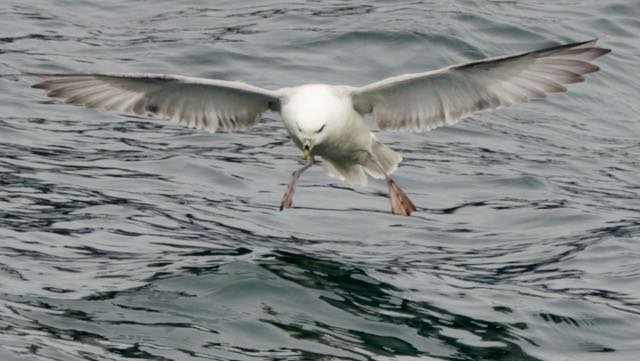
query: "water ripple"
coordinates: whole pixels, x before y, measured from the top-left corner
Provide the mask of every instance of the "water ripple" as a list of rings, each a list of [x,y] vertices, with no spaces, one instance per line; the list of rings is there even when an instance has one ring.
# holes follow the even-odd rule
[[[511,2],[507,1],[351,2],[220,2],[208,7],[198,3],[87,1],[51,3],[39,0],[26,5],[13,0],[0,5],[0,16],[7,19],[0,43],[0,273],[0,360],[99,360],[239,360],[480,360],[635,359],[640,318],[640,160],[637,85],[639,7],[633,2]],[[384,183],[374,181],[366,188],[353,187],[326,177],[318,167],[302,177],[293,209],[280,213],[278,205],[291,171],[299,166],[299,157],[275,115],[269,114],[255,128],[243,133],[206,134],[132,116],[112,115],[61,104],[29,88],[34,79],[19,74],[51,71],[162,72],[242,80],[271,89],[310,81],[362,85],[388,76],[598,36],[613,52],[598,62],[602,70],[565,94],[500,112],[479,114],[456,125],[425,134],[377,133],[378,137],[405,156],[396,177],[419,207],[414,217],[390,216]]]

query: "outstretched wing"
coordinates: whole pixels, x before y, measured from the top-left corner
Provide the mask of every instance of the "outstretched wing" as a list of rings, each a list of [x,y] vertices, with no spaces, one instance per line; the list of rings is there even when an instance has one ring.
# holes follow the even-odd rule
[[[244,129],[250,127],[259,121],[262,112],[269,110],[279,110],[280,102],[277,93],[243,83],[227,81],[171,75],[141,74],[50,74],[41,76],[45,80],[32,87],[46,90],[49,97],[65,98],[67,103],[108,110],[168,119],[190,128],[205,129],[209,131]]]
[[[492,58],[456,65],[429,72],[403,75],[390,78],[352,90],[353,107],[361,114],[373,113],[379,127],[384,130],[406,130],[417,131],[428,130],[447,124],[452,124],[474,112],[489,109],[509,106],[514,104],[545,97],[547,93],[566,91],[565,84],[580,82],[584,80],[583,75],[599,70],[591,61],[611,51],[595,46],[596,40],[592,41],[563,45],[511,56]]]

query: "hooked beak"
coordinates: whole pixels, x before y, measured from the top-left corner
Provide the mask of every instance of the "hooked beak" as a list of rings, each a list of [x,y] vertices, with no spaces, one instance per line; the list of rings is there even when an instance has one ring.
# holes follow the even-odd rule
[[[311,156],[311,141],[308,139],[306,139],[303,143],[303,158],[304,160],[308,160]]]

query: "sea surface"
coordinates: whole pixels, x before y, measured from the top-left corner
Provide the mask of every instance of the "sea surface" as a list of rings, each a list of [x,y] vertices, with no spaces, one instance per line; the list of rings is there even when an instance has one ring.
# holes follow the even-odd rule
[[[514,360],[639,360],[640,337],[640,0],[428,1],[205,1],[5,0],[0,5],[0,361],[35,360]],[[425,71],[463,61],[508,54],[593,38],[613,52],[595,61],[602,69],[566,93],[500,111],[477,114],[453,126],[420,134],[379,132],[377,137],[405,156],[395,178],[419,208],[410,218],[390,214],[385,182],[371,181],[368,187],[353,187],[327,176],[316,166],[302,176],[292,208],[280,213],[279,204],[291,172],[301,165],[301,154],[288,138],[278,115],[269,113],[249,132],[211,134],[187,129],[165,122],[89,110],[51,99],[30,86],[38,80],[26,72],[135,72],[168,73],[244,81],[270,89],[312,82],[362,85],[396,74]]]

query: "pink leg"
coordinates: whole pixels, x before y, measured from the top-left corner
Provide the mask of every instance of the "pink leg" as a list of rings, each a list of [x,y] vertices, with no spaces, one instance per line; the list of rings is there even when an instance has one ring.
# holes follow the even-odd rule
[[[417,210],[415,206],[406,194],[395,182],[391,177],[387,177],[386,179],[389,190],[389,195],[391,203],[391,210],[393,214],[409,216],[412,212]]]
[[[293,172],[292,175],[291,180],[283,197],[280,207],[281,211],[292,206],[292,201],[298,179],[303,172],[313,165],[314,161],[313,157],[310,157],[307,161],[303,167]]]
[[[402,215],[409,216],[412,212],[417,210],[415,206],[406,194],[396,183],[384,170],[384,169],[377,159],[374,154],[370,154],[370,156],[373,160],[379,169],[385,176],[389,191],[389,195],[391,206],[391,212],[396,215]]]

